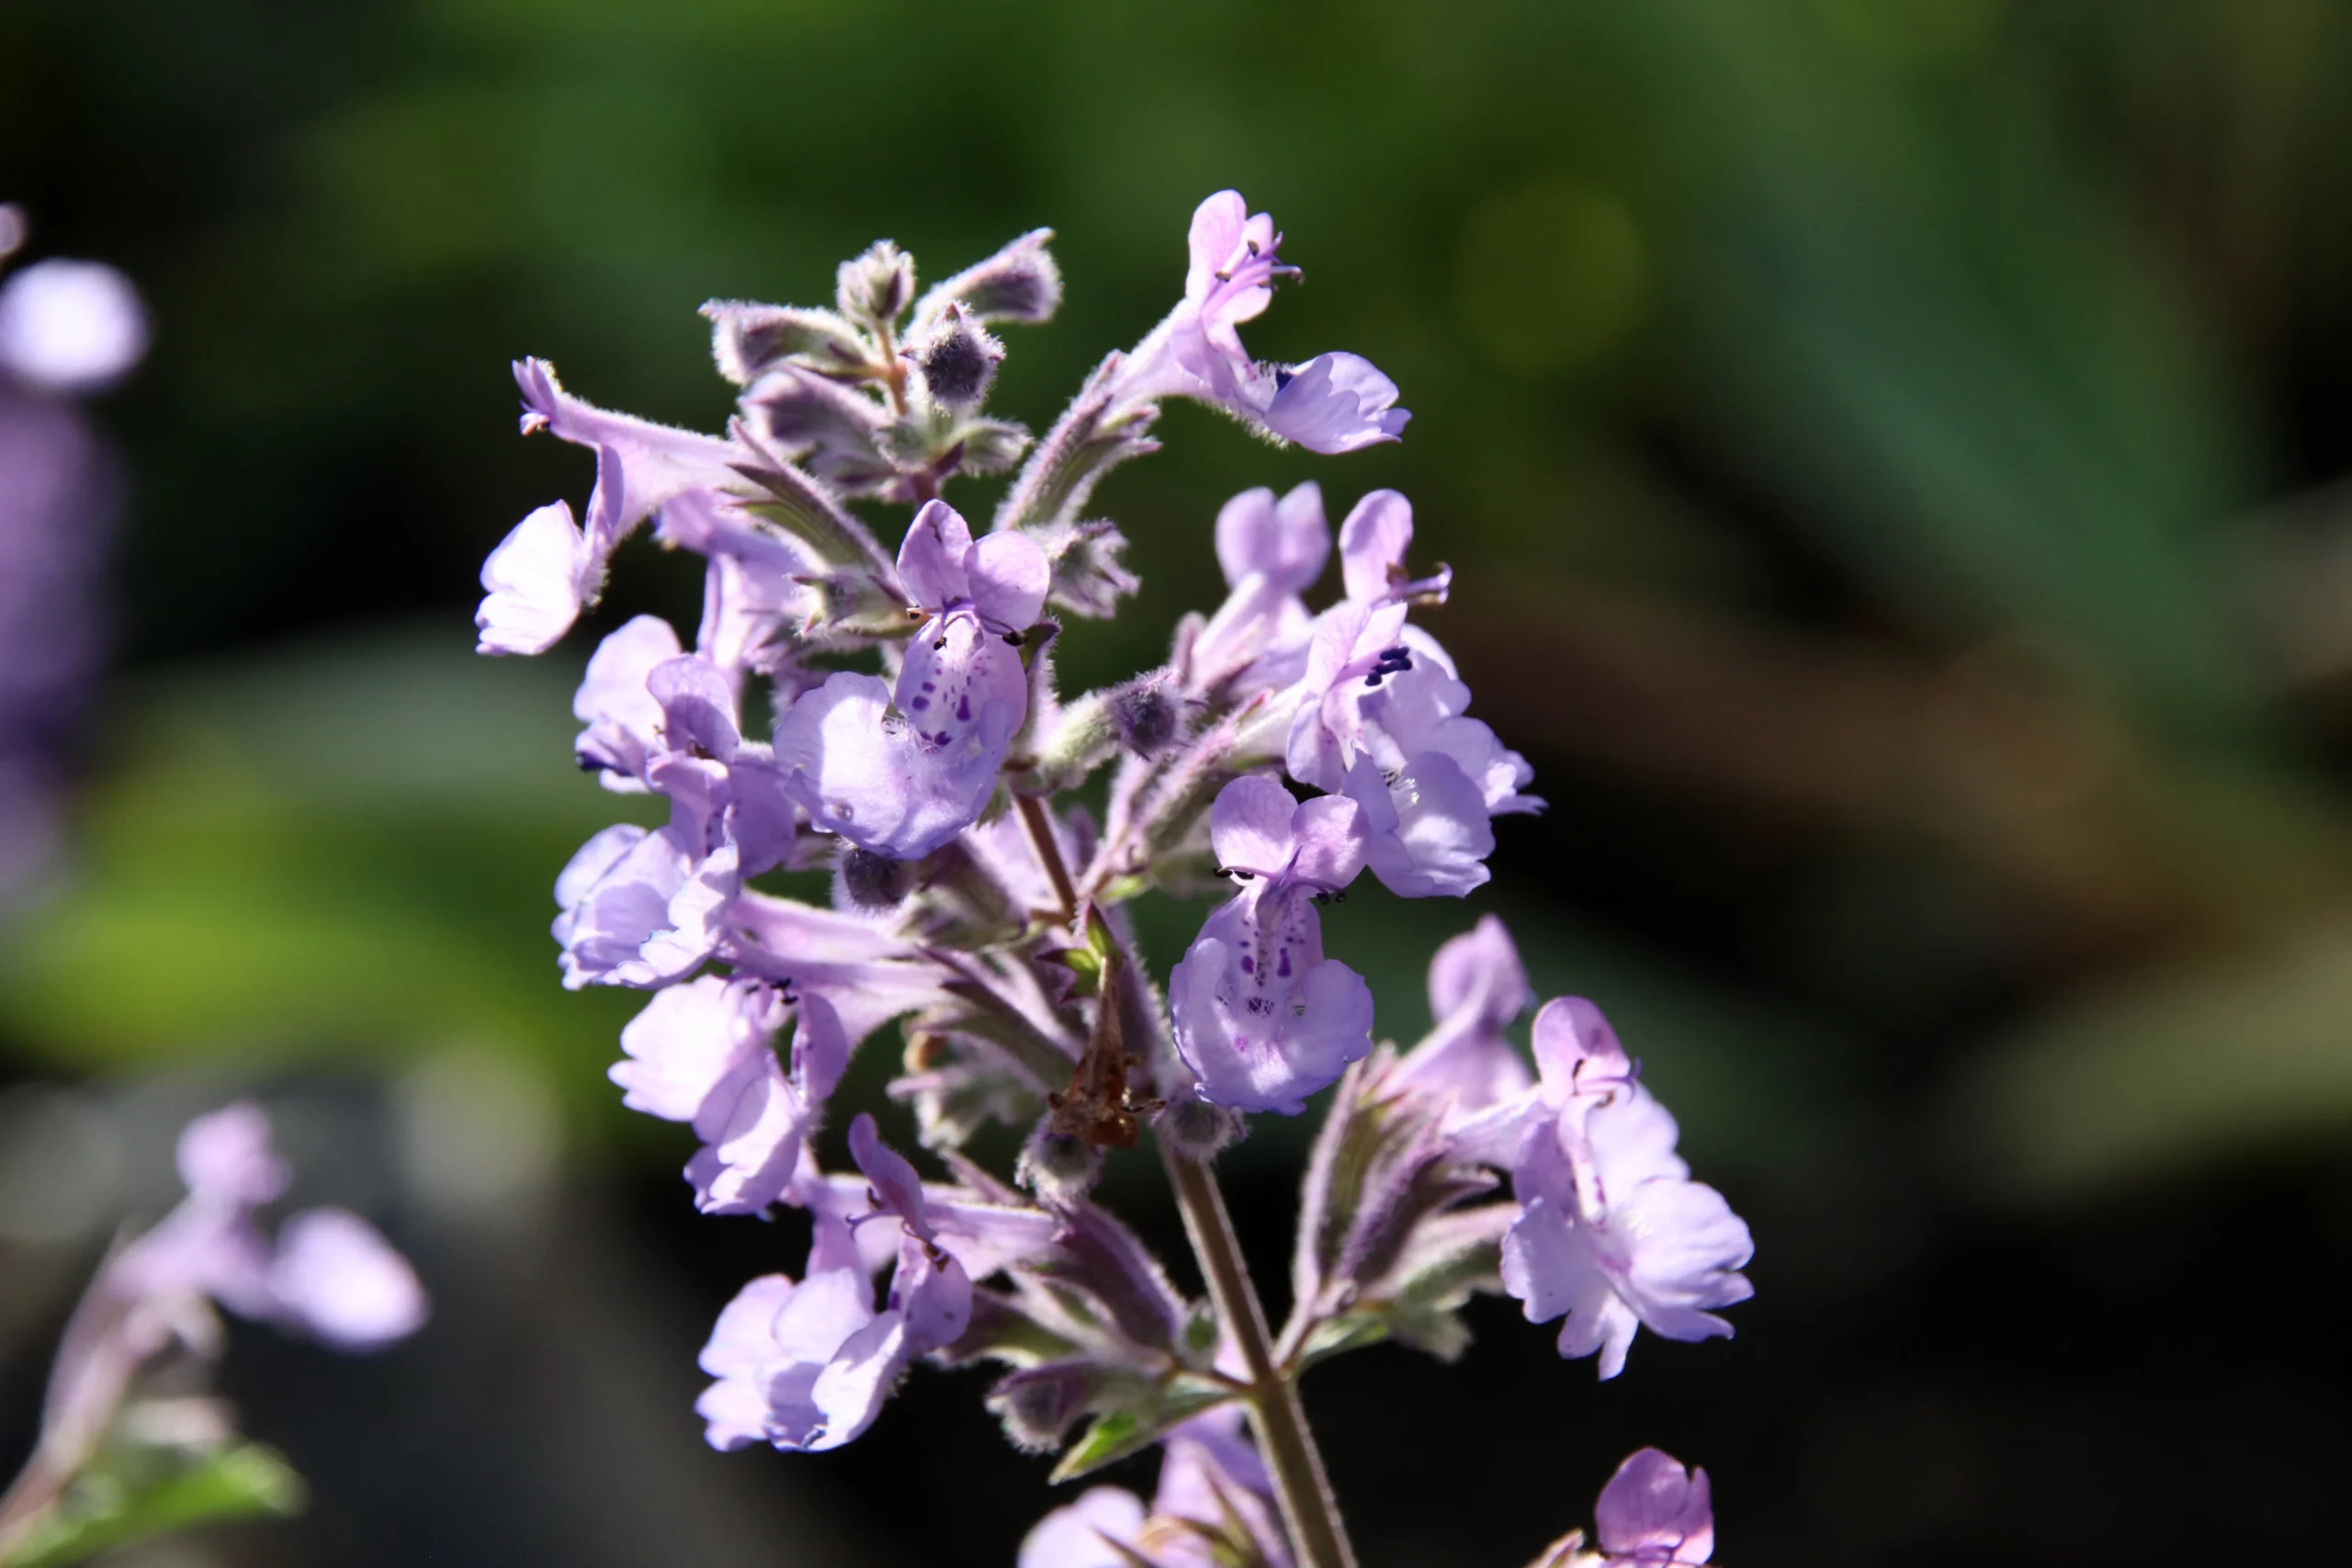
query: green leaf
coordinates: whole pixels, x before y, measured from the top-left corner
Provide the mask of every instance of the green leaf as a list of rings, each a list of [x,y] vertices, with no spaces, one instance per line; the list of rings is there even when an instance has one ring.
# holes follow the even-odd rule
[[[1238,1397],[1228,1390],[1200,1385],[1180,1385],[1148,1413],[1117,1412],[1096,1418],[1078,1442],[1064,1453],[1048,1480],[1057,1484],[1083,1476],[1153,1445],[1177,1425]]]
[[[0,1562],[0,1568],[57,1568],[149,1537],[197,1525],[259,1516],[288,1517],[301,1510],[307,1495],[300,1478],[275,1450],[259,1444],[243,1444],[214,1452],[143,1487],[104,1469],[79,1481]]]

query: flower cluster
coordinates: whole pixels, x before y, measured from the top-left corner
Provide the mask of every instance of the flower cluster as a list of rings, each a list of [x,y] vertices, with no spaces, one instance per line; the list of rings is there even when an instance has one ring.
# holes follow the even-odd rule
[[[582,846],[555,884],[563,981],[650,991],[611,1073],[628,1106],[694,1128],[685,1177],[707,1213],[806,1215],[806,1262],[746,1284],[704,1347],[701,1413],[713,1446],[825,1450],[854,1439],[916,1361],[1003,1365],[989,1401],[1018,1445],[1061,1451],[1060,1480],[1157,1445],[1164,1456],[1155,1500],[1101,1487],[1041,1523],[1022,1555],[1035,1568],[1241,1562],[1322,1568],[1346,1555],[1316,1519],[1288,1385],[1315,1359],[1387,1337],[1451,1355],[1471,1292],[1506,1290],[1614,1377],[1636,1326],[1679,1340],[1730,1332],[1713,1311],[1745,1296],[1746,1228],[1674,1156],[1675,1128],[1589,1003],[1563,998],[1536,1018],[1532,1073],[1507,1033],[1532,998],[1508,935],[1491,917],[1440,952],[1430,979],[1438,1029],[1408,1053],[1375,1046],[1374,998],[1362,975],[1325,953],[1318,910],[1366,874],[1397,897],[1463,897],[1488,881],[1497,817],[1536,810],[1528,764],[1469,712],[1470,690],[1414,611],[1444,602],[1452,571],[1415,564],[1412,507],[1393,490],[1363,495],[1332,535],[1317,485],[1235,496],[1213,530],[1225,602],[1178,625],[1166,663],[1100,690],[1066,695],[1053,664],[1065,619],[1109,616],[1136,584],[1091,500],[1104,474],[1151,449],[1160,403],[1180,397],[1218,407],[1268,438],[1338,454],[1398,439],[1408,418],[1388,378],[1351,353],[1283,366],[1251,359],[1238,336],[1290,276],[1272,220],[1222,191],[1194,213],[1182,298],[1132,351],[1107,356],[1043,439],[987,412],[1006,325],[1048,319],[1062,288],[1042,230],[920,293],[912,259],[886,241],[841,266],[831,309],[713,301],[714,359],[740,394],[724,434],[679,432],[584,404],[536,359],[517,365],[524,425],[594,449],[596,480],[583,514],[560,501],[527,515],[488,558],[478,624],[484,653],[544,652],[594,603],[616,549],[639,525],[706,561],[703,617],[692,641],[642,615],[605,635],[575,697],[578,761],[615,794],[660,796],[659,820],[610,827]],[[1234,1270],[1204,1162],[1256,1112],[1295,1114],[1337,1083],[1303,1194],[1293,1315],[1275,1344]],[[1148,1125],[1176,1181],[1213,1299],[1189,1301],[1133,1234],[1087,1195],[1106,1152],[1136,1147]],[[895,1021],[906,1048],[890,1089],[946,1178],[928,1181],[863,1112],[848,1120],[843,1171],[831,1105],[854,1052]],[[1159,990],[1122,906],[1149,889],[1191,895],[1230,884]],[[941,496],[960,475],[1018,468],[984,533]],[[1026,1134],[1012,1183],[962,1152],[990,1121]],[[911,508],[892,549],[857,509]],[[1099,815],[1065,798],[1107,770]],[[827,873],[830,899],[790,897],[796,876]],[[1337,547],[1338,596],[1310,604]]]
[[[148,338],[144,313],[128,279],[104,264],[50,258],[16,269],[0,281],[0,899],[38,874],[55,843],[54,806],[63,748],[102,654],[103,618],[97,596],[111,511],[112,474],[103,448],[76,403],[115,383],[141,359]],[[28,238],[21,209],[0,204],[0,268]]]
[[[36,1453],[0,1503],[0,1556],[47,1531],[58,1535],[74,1506],[76,1480],[128,1450],[165,1446],[218,1451],[234,1433],[223,1407],[179,1394],[141,1393],[142,1380],[177,1357],[209,1361],[224,1348],[218,1307],[356,1353],[379,1349],[414,1332],[427,1317],[427,1300],[411,1266],[364,1218],[338,1207],[304,1210],[287,1218],[272,1241],[258,1224],[257,1212],[284,1195],[291,1173],[272,1149],[267,1119],[256,1105],[241,1101],[191,1122],[177,1141],[177,1167],[187,1194],[162,1221],[117,1249],[102,1267],[69,1322],[50,1381]]]

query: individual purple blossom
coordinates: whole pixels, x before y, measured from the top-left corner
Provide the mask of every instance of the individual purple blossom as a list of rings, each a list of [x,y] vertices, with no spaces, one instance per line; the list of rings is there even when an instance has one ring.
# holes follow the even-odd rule
[[[276,1320],[347,1349],[373,1348],[404,1337],[423,1323],[427,1305],[412,1269],[367,1222],[338,1209],[309,1210],[288,1220],[274,1251],[254,1224],[253,1211],[282,1195],[290,1173],[271,1148],[266,1116],[252,1102],[239,1102],[190,1122],[179,1139],[176,1162],[188,1196],[165,1220],[125,1248],[111,1264],[119,1286],[150,1302],[205,1295],[245,1316]]]
[[[715,914],[705,911],[703,896],[690,897],[674,915],[671,907],[700,869],[703,894],[729,893],[741,884],[734,847],[722,845],[723,859],[699,862],[683,841],[686,835],[675,819],[687,813],[674,805],[673,824],[651,830],[631,824],[617,824],[597,833],[578,850],[556,880],[554,894],[560,911],[551,926],[567,989],[602,983],[651,987],[682,977],[698,965],[716,943]],[[643,950],[658,938],[665,939],[659,960],[647,960]],[[671,962],[671,953],[681,949],[688,954],[684,962]]]
[[[526,405],[520,426],[526,434],[543,430],[597,452],[597,477],[584,519],[576,525],[569,503],[559,502],[528,513],[486,558],[481,576],[486,593],[477,615],[481,653],[537,655],[553,645],[600,592],[609,556],[640,522],[684,493],[734,482],[734,465],[747,457],[734,443],[599,409],[563,391],[548,362],[534,358],[515,362],[514,374]]]
[[[1704,1469],[1685,1467],[1657,1448],[1644,1448],[1627,1458],[1605,1485],[1596,1503],[1597,1537],[1608,1568],[1693,1568],[1709,1561],[1714,1542],[1709,1483]]]
[[[288,1217],[273,1244],[256,1221],[255,1210],[283,1195],[290,1173],[271,1148],[267,1117],[251,1102],[238,1102],[192,1121],[180,1135],[175,1156],[187,1195],[162,1222],[119,1248],[101,1268],[67,1325],[46,1392],[38,1451],[0,1506],[0,1516],[20,1523],[20,1509],[61,1490],[78,1474],[113,1427],[143,1367],[175,1347],[206,1358],[219,1354],[223,1337],[215,1305],[305,1335],[346,1352],[377,1350],[415,1331],[429,1314],[426,1297],[411,1267],[367,1221],[340,1209],[313,1209]]]
[[[662,708],[646,684],[653,668],[683,655],[676,633],[667,622],[651,615],[639,615],[606,636],[592,657],[573,701],[573,715],[586,726],[575,742],[575,752],[582,770],[595,772],[605,788],[625,794],[646,791],[645,770],[650,757],[662,749]]]
[[[848,1060],[852,1046],[831,1005],[817,994],[801,997],[788,1074],[771,1044],[790,1010],[781,990],[758,981],[705,976],[662,990],[621,1033],[626,1059],[607,1073],[625,1091],[624,1105],[664,1119],[690,1122],[704,1144],[685,1169],[704,1213],[759,1213],[782,1197],[797,1169],[802,1150]]]
[[[918,512],[899,554],[899,576],[913,606],[926,616],[907,648],[894,689],[875,676],[842,671],[799,698],[777,724],[775,759],[813,824],[874,853],[902,859],[919,858],[944,844],[978,818],[993,793],[1007,747],[1027,712],[1028,677],[1016,645],[1042,611],[1051,572],[1043,552],[1025,534],[1002,531],[974,541],[961,514],[935,500]]]
[[[1170,977],[1169,997],[1177,1049],[1198,1077],[1201,1099],[1235,1110],[1299,1112],[1306,1097],[1335,1080],[1349,1064],[1368,1055],[1374,1013],[1369,987],[1357,973],[1323,954],[1316,900],[1346,887],[1363,865],[1364,832],[1361,808],[1341,795],[1297,803],[1278,782],[1253,774],[1226,784],[1211,809],[1211,837],[1220,867],[1242,884],[1237,895],[1213,913]]]
[[[1461,1128],[1456,1139],[1464,1155],[1508,1166],[1523,1212],[1502,1240],[1502,1280],[1532,1323],[1566,1315],[1557,1341],[1564,1358],[1599,1354],[1601,1378],[1617,1376],[1637,1328],[1690,1342],[1734,1332],[1713,1311],[1749,1298],[1753,1288],[1739,1271],[1754,1253],[1749,1231],[1716,1190],[1690,1179],[1688,1167],[1674,1152],[1679,1131],[1672,1117],[1642,1085],[1613,1031],[1592,1003],[1572,996],[1547,1002],[1532,1026],[1540,1084]]]
[[[1513,942],[1500,919],[1487,914],[1472,931],[1451,939],[1439,949],[1430,966],[1428,990],[1434,1023],[1430,1032],[1400,1059],[1389,1081],[1424,1092],[1449,1097],[1455,1113],[1480,1111],[1524,1094],[1533,1081],[1527,1065],[1504,1032],[1534,998]]]
[[[670,823],[651,831],[628,823],[605,829],[584,844],[557,880],[556,897],[561,911],[553,926],[568,987],[607,983],[643,987],[666,984],[691,973],[716,951],[742,880],[781,863],[795,837],[795,811],[768,748],[744,742],[736,728],[734,690],[724,675],[699,656],[681,656],[652,664],[642,675],[643,702],[633,692],[639,670],[664,646],[665,627],[632,623],[601,648],[574,705],[590,726],[580,739],[582,761],[612,775],[629,765],[646,787],[671,799]]]
[[[1409,604],[1444,597],[1451,570],[1415,580],[1403,566],[1413,533],[1410,505],[1394,491],[1363,496],[1341,526],[1340,543],[1347,597],[1319,616],[1309,647],[1286,746],[1286,767],[1293,777],[1314,787],[1348,794],[1364,807],[1371,840],[1366,862],[1384,885],[1401,897],[1463,896],[1489,879],[1485,862],[1493,850],[1492,814],[1540,808],[1541,802],[1517,793],[1532,773],[1521,758],[1502,749],[1487,725],[1463,716],[1469,694],[1434,638],[1405,623]]]
[[[1050,1241],[1054,1223],[1043,1213],[991,1213],[986,1205],[934,1202],[909,1163],[881,1142],[870,1116],[861,1114],[850,1126],[851,1152],[865,1179],[863,1208],[852,1212],[839,1185],[808,1175],[797,1189],[814,1218],[813,1247],[803,1281],[776,1274],[751,1281],[721,1314],[700,1363],[717,1381],[697,1402],[712,1447],[734,1450],[763,1439],[785,1450],[819,1451],[844,1445],[867,1428],[914,1359],[954,1342],[971,1319],[973,1279]],[[877,1239],[895,1246],[892,1280],[877,1309],[869,1275],[871,1249]]]
[[[141,1356],[153,1353],[169,1336],[198,1344],[209,1338],[202,1306],[208,1299],[247,1317],[274,1321],[346,1349],[373,1349],[412,1333],[425,1318],[426,1301],[412,1269],[367,1222],[338,1209],[309,1210],[288,1220],[274,1247],[255,1222],[254,1210],[284,1194],[289,1172],[270,1147],[268,1123],[259,1106],[241,1101],[190,1122],[178,1141],[178,1167],[188,1194],[173,1212],[112,1258],[96,1287],[123,1303],[128,1333]]]
[[[1232,681],[1250,690],[1291,685],[1304,673],[1305,654],[1314,624],[1301,595],[1320,578],[1330,552],[1330,530],[1325,519],[1319,485],[1307,480],[1277,500],[1270,488],[1252,489],[1232,498],[1219,510],[1215,534],[1216,555],[1229,591],[1227,599],[1192,642],[1188,683],[1205,693]]]
[[[1134,403],[1170,396],[1184,396],[1217,406],[1273,435],[1329,455],[1399,439],[1411,413],[1396,406],[1396,384],[1358,355],[1329,352],[1295,367],[1253,361],[1240,342],[1238,327],[1265,310],[1275,279],[1298,274],[1277,255],[1281,239],[1266,213],[1251,215],[1239,193],[1228,189],[1209,197],[1194,211],[1188,238],[1189,261],[1183,301],[1128,359],[1124,397]]]

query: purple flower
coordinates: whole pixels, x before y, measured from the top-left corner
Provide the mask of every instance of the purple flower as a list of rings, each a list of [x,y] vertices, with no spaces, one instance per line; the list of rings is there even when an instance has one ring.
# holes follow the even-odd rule
[[[1131,404],[1178,395],[1216,405],[1277,437],[1330,455],[1398,439],[1411,414],[1394,406],[1398,389],[1368,362],[1353,354],[1328,353],[1294,367],[1251,360],[1239,338],[1238,326],[1265,310],[1275,279],[1298,274],[1277,255],[1281,239],[1268,213],[1250,214],[1241,195],[1228,189],[1211,196],[1197,208],[1191,223],[1185,297],[1167,319],[1126,358],[1119,397]]]
[[[848,1059],[852,1046],[831,1005],[814,994],[802,997],[788,1076],[770,1043],[786,1021],[786,1002],[777,988],[755,981],[706,976],[662,990],[620,1035],[628,1059],[612,1066],[608,1076],[625,1089],[624,1105],[668,1120],[690,1122],[705,1143],[685,1169],[704,1213],[760,1213],[783,1196],[799,1163],[801,1151]]]
[[[795,837],[795,809],[768,749],[742,742],[735,724],[735,690],[723,674],[698,655],[666,659],[643,671],[641,701],[631,685],[639,671],[664,645],[668,628],[639,620],[601,646],[574,705],[590,725],[579,742],[582,760],[616,777],[620,767],[632,764],[645,786],[672,801],[671,821],[654,831],[626,824],[605,829],[579,850],[555,885],[560,914],[553,925],[568,988],[598,983],[652,987],[689,975],[716,951],[743,879],[781,863]]]
[[[1597,1535],[1609,1568],[1691,1568],[1708,1562],[1714,1543],[1709,1483],[1702,1468],[1689,1469],[1656,1448],[1644,1448],[1626,1459],[1601,1491],[1596,1505]]]
[[[481,633],[476,651],[486,654],[537,654],[553,646],[569,629],[583,604],[594,600],[602,579],[605,559],[580,530],[568,502],[558,501],[530,512],[486,558],[479,578],[485,594],[475,618]]]
[[[1637,1327],[1686,1342],[1731,1335],[1732,1327],[1712,1311],[1749,1298],[1753,1289],[1739,1270],[1753,1255],[1749,1231],[1715,1190],[1690,1179],[1688,1167],[1674,1152],[1679,1131],[1671,1115],[1636,1081],[1634,1066],[1597,1007],[1580,998],[1560,998],[1539,1011],[1532,1032],[1541,1084],[1463,1134],[1464,1146],[1477,1147],[1485,1133],[1516,1123],[1515,1150],[1506,1158],[1523,1213],[1503,1238],[1502,1279],[1532,1323],[1566,1315],[1557,1343],[1564,1358],[1599,1354],[1601,1378],[1617,1376]]]
[[[1367,837],[1366,863],[1384,886],[1399,897],[1464,896],[1491,879],[1485,863],[1495,842],[1484,798],[1453,759],[1439,751],[1419,752],[1392,773],[1384,775],[1369,755],[1360,755],[1347,780],[1345,793],[1363,807]]]
[[[1530,1070],[1503,1032],[1533,1000],[1525,972],[1507,930],[1497,917],[1488,914],[1470,931],[1451,939],[1440,948],[1430,967],[1428,989],[1435,1026],[1429,1034],[1399,1061],[1392,1081],[1451,1098],[1456,1113],[1480,1111],[1525,1093],[1532,1082]]]
[[[914,1359],[953,1342],[969,1323],[973,1275],[955,1250],[956,1225],[975,1206],[939,1215],[910,1165],[881,1142],[870,1116],[859,1115],[850,1128],[851,1151],[866,1180],[865,1211],[845,1213],[840,1187],[812,1177],[797,1188],[814,1214],[815,1229],[807,1277],[798,1284],[780,1274],[753,1280],[722,1314],[700,1363],[717,1381],[697,1402],[713,1448],[735,1449],[763,1438],[779,1449],[816,1451],[842,1446],[865,1430]],[[867,1234],[890,1239],[896,1247],[892,1281],[877,1311],[868,1273]],[[983,1275],[1004,1262],[1003,1226],[972,1225],[974,1267]],[[1046,1244],[1052,1222],[1039,1213],[1029,1226],[1028,1247]]]
[[[716,942],[715,916],[705,908],[716,897],[721,905],[740,884],[732,845],[724,847],[725,859],[699,863],[683,845],[675,819],[685,808],[673,806],[673,824],[653,831],[624,823],[600,831],[577,852],[556,881],[555,895],[560,912],[549,929],[560,946],[564,986],[574,990],[594,983],[647,987],[667,984],[696,968]],[[645,949],[658,938],[665,938],[655,960],[644,957]],[[705,874],[690,896],[686,886],[699,869]],[[673,915],[673,900],[684,899]]]
[[[1178,1050],[1198,1077],[1201,1099],[1234,1109],[1298,1113],[1305,1100],[1371,1051],[1372,998],[1361,976],[1323,955],[1315,900],[1346,886],[1363,865],[1364,830],[1361,809],[1343,796],[1297,803],[1272,779],[1250,775],[1227,784],[1211,809],[1211,834],[1219,866],[1243,883],[1239,893],[1212,914],[1170,979],[1170,1002]]]
[[[1308,480],[1277,501],[1270,489],[1254,489],[1231,498],[1218,513],[1215,549],[1230,592],[1193,642],[1188,682],[1196,690],[1209,691],[1239,676],[1250,690],[1292,685],[1304,672],[1305,652],[1314,624],[1301,595],[1321,576],[1330,550],[1330,537],[1318,485]]]
[[[176,1344],[199,1356],[218,1356],[223,1337],[214,1304],[310,1336],[341,1350],[373,1351],[416,1330],[428,1315],[427,1301],[412,1268],[365,1220],[337,1208],[305,1211],[288,1219],[274,1247],[256,1224],[254,1210],[283,1194],[289,1173],[270,1147],[268,1123],[259,1107],[243,1101],[192,1121],[180,1135],[176,1160],[188,1194],[163,1221],[125,1246],[102,1267],[68,1322],[44,1401],[36,1467],[62,1481],[77,1474],[110,1430],[142,1366]]]
[[[1399,391],[1395,383],[1367,360],[1353,353],[1325,353],[1297,367],[1273,371],[1274,392],[1260,415],[1266,427],[1276,435],[1319,453],[1338,455],[1399,440],[1412,414],[1394,406]]]
[[[1347,597],[1318,618],[1299,683],[1286,749],[1286,769],[1301,783],[1351,795],[1364,808],[1371,840],[1367,863],[1385,886],[1403,897],[1461,896],[1489,880],[1485,860],[1493,852],[1492,814],[1538,809],[1542,803],[1517,792],[1532,774],[1522,759],[1502,748],[1487,725],[1463,716],[1470,695],[1435,639],[1405,623],[1409,604],[1444,597],[1451,571],[1413,580],[1403,565],[1414,532],[1409,503],[1395,491],[1381,491],[1364,496],[1344,522],[1340,540]]]
[[[426,1301],[411,1268],[367,1222],[340,1209],[310,1210],[288,1218],[273,1249],[254,1222],[254,1210],[283,1194],[289,1174],[270,1147],[268,1123],[259,1106],[242,1101],[190,1122],[178,1141],[178,1165],[188,1196],[164,1221],[122,1249],[99,1284],[132,1304],[126,1316],[140,1356],[153,1353],[167,1337],[202,1339],[201,1303],[208,1298],[246,1317],[274,1321],[345,1349],[374,1349],[412,1333],[426,1317]]]
[[[894,691],[875,676],[842,672],[799,698],[777,724],[775,760],[814,824],[875,853],[900,859],[920,858],[975,822],[993,793],[1005,751],[1027,711],[1028,677],[1014,645],[1041,612],[1051,572],[1042,551],[1026,535],[1004,531],[974,542],[961,515],[933,501],[919,511],[899,555],[899,571],[908,596],[928,616],[909,644]]]
[[[734,465],[746,457],[733,443],[598,409],[564,392],[548,362],[534,358],[515,362],[514,372],[526,406],[521,427],[526,435],[544,428],[564,440],[596,449],[597,477],[583,525],[575,525],[570,505],[560,502],[531,512],[490,554],[481,574],[486,595],[477,615],[480,652],[537,654],[552,646],[599,592],[609,555],[640,521],[684,493],[735,482]]]
[[[573,703],[573,715],[586,725],[574,745],[582,768],[596,772],[605,788],[623,793],[642,793],[648,757],[664,748],[662,736],[662,708],[648,689],[647,680],[654,668],[682,655],[676,631],[657,616],[639,615],[606,636],[592,657]]]

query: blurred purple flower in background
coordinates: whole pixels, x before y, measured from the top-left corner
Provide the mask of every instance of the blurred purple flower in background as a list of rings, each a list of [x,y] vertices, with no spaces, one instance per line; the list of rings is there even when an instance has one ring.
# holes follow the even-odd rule
[[[57,802],[67,740],[103,658],[106,619],[99,595],[117,491],[112,461],[74,400],[101,391],[127,374],[145,352],[148,324],[130,281],[103,264],[48,259],[17,269],[0,282],[0,906],[19,899],[52,862],[58,844]],[[28,230],[20,209],[0,204],[0,266],[22,245]]]
[[[257,1222],[257,1211],[285,1194],[291,1172],[272,1149],[268,1119],[257,1105],[243,1100],[192,1121],[180,1134],[175,1157],[187,1197],[162,1220],[121,1247],[104,1263],[68,1322],[47,1389],[39,1445],[0,1503],[0,1559],[46,1516],[75,1479],[111,1447],[139,1446],[137,1411],[150,1402],[149,1374],[179,1359],[214,1360],[226,1346],[217,1308],[280,1326],[345,1352],[377,1351],[414,1332],[429,1315],[428,1300],[412,1267],[368,1222],[342,1208],[312,1208],[288,1217],[273,1243]],[[227,1414],[221,1410],[204,1446],[221,1447],[234,1437]],[[186,1400],[185,1378],[171,1382],[171,1395]]]

